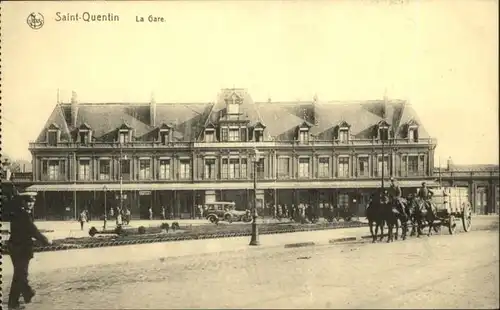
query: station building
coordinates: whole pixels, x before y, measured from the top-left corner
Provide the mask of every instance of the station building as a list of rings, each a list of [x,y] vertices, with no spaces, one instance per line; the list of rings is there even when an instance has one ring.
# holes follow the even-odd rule
[[[253,180],[255,170],[257,207],[262,208],[268,204],[328,203],[351,208],[356,213],[362,213],[370,194],[382,185],[382,174],[387,187],[391,176],[397,178],[404,191],[414,191],[424,180],[431,186],[437,183],[434,167],[434,153],[436,142],[422,125],[412,106],[407,101],[390,99],[346,102],[321,101],[316,98],[306,102],[255,102],[246,89],[221,89],[214,102],[194,103],[158,103],[153,99],[146,103],[87,103],[78,101],[75,92],[70,102],[57,104],[38,137],[29,147],[32,156],[33,172],[33,184],[27,189],[39,192],[36,207],[39,217],[58,219],[75,217],[83,209],[88,209],[93,217],[103,214],[105,208],[122,206],[130,209],[134,218],[146,218],[150,207],[156,215],[164,205],[173,218],[193,218],[196,214],[196,205],[212,201],[234,201],[240,210],[252,205],[254,192]]]

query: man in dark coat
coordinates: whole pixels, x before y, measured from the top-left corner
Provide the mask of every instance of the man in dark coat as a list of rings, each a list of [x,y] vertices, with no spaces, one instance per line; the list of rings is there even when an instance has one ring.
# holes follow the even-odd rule
[[[404,207],[401,197],[402,199],[402,191],[401,189],[394,178],[391,178],[390,181],[391,183],[389,189],[389,197],[392,204],[396,206],[397,210],[401,213],[406,216],[405,209],[405,205]]]
[[[33,242],[33,238],[45,245],[50,245],[51,243],[38,229],[34,224],[32,220],[31,214],[34,204],[34,198],[28,195],[24,196],[18,195],[10,202],[13,203],[10,224],[10,238],[8,242],[8,246],[14,269],[14,272],[8,302],[9,309],[20,309],[19,300],[20,295],[22,294],[26,303],[30,303],[32,299],[35,295],[35,291],[30,286],[28,280],[28,271],[30,260],[34,257]]]

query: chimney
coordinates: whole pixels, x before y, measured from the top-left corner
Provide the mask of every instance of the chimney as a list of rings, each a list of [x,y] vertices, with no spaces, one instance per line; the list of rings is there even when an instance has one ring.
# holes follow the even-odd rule
[[[151,94],[150,107],[150,125],[152,126],[156,126],[156,102],[154,96],[154,94]]]
[[[450,156],[447,160],[447,171],[451,171],[453,167],[453,162],[451,157]]]
[[[76,127],[78,111],[78,102],[77,95],[75,91],[72,92],[71,103],[71,126]]]
[[[386,110],[387,112],[388,101],[389,101],[387,93],[387,89],[385,89],[384,92],[384,94],[382,108],[381,115],[382,113],[382,118],[385,119],[387,115]]]

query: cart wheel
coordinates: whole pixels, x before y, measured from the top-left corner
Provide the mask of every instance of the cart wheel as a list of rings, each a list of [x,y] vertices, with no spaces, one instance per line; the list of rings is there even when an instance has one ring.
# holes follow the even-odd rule
[[[469,232],[471,230],[472,224],[472,212],[469,204],[466,204],[463,209],[462,217],[462,221],[463,227],[465,232]]]
[[[450,215],[449,219],[448,220],[448,226],[449,232],[451,235],[455,234],[456,228],[455,218],[454,215]]]

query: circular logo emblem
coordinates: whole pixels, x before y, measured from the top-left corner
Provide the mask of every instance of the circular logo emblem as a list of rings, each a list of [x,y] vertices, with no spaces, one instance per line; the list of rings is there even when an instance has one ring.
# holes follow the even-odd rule
[[[32,12],[34,13],[29,14],[27,18],[27,23],[31,28],[36,30],[41,28],[44,24],[44,18],[42,14],[40,13],[36,13]]]

